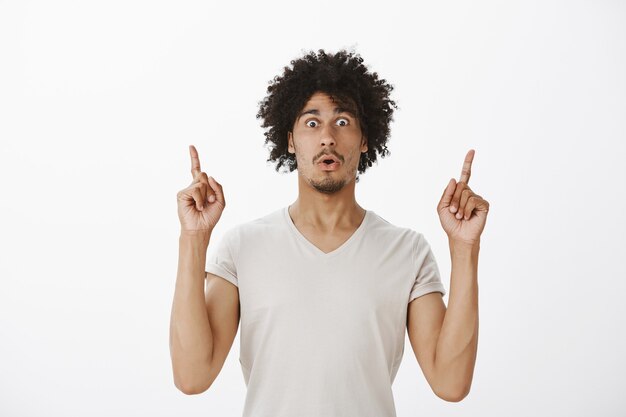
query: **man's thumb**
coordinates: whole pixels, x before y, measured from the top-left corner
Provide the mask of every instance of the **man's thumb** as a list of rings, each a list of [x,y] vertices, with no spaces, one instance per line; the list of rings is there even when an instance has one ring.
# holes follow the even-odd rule
[[[440,203],[439,208],[449,206],[454,195],[454,192],[456,188],[456,181],[453,177],[447,185],[442,195]]]

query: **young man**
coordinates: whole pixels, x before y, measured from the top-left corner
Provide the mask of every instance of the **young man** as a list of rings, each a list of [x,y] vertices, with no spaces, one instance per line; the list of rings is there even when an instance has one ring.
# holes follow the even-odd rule
[[[342,51],[330,55],[321,50],[294,61],[272,83],[256,117],[262,118],[271,152],[268,160],[298,172],[298,197],[293,204],[227,231],[206,265],[206,254],[211,234],[226,204],[221,185],[201,170],[197,149],[190,147],[193,183],[178,193],[178,213],[181,224],[179,263],[171,320],[170,343],[175,385],[187,395],[206,391],[218,375],[232,345],[241,317],[240,360],[247,388],[244,416],[300,417],[315,416],[396,416],[391,387],[402,358],[406,328],[420,367],[435,394],[447,401],[462,401],[470,389],[476,357],[478,334],[478,299],[477,268],[480,239],[490,204],[468,188],[473,150],[468,151],[459,182],[451,178],[437,207],[443,229],[448,234],[452,265],[448,308],[441,299],[445,292],[431,248],[421,233],[393,225],[355,202],[355,182],[378,157],[387,155],[386,144],[395,103],[388,98],[393,87],[365,68],[359,55]]]

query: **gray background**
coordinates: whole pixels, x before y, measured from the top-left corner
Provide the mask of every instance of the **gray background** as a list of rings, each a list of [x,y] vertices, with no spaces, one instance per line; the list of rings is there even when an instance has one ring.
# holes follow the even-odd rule
[[[223,184],[228,206],[213,236],[214,243],[231,227],[292,203],[297,194],[296,174],[281,175],[265,162],[268,154],[255,112],[269,82],[284,66],[310,49],[356,48],[371,68],[394,85],[398,106],[389,146],[392,153],[363,175],[357,187],[357,201],[393,223],[421,231],[430,242],[448,290],[451,258],[435,209],[449,178],[458,178],[466,151],[476,149],[470,186],[492,205],[482,239],[479,268],[480,328],[478,357],[471,393],[461,403],[447,403],[432,394],[406,337],[405,357],[393,386],[398,416],[618,416],[626,414],[625,381],[624,241],[626,234],[623,164],[626,154],[626,3],[618,1],[365,2],[351,1],[229,3],[142,1],[73,2],[0,1],[0,365],[0,414],[4,416],[241,416],[246,388],[238,361],[239,334],[217,382],[201,396],[184,396],[173,385],[168,343],[169,319],[177,267],[179,223],[176,212],[176,192],[191,183],[188,144],[197,145],[203,169]]]

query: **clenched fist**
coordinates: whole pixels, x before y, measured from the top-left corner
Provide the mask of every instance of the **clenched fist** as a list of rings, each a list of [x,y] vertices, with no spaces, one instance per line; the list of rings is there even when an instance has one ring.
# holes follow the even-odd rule
[[[177,193],[178,213],[179,219],[181,223],[181,231],[211,231],[215,226],[219,220],[225,206],[225,202],[222,187],[213,177],[209,177],[206,173],[201,171],[198,153],[194,146],[190,144],[189,148],[191,160],[191,172],[193,179],[192,183],[186,188]]]

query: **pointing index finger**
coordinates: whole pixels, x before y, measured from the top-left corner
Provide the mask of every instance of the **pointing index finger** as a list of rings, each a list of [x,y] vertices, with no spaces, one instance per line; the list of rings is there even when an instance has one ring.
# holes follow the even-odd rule
[[[189,147],[191,159],[191,172],[194,179],[201,171],[199,158],[198,153],[194,145],[190,145]]]
[[[463,165],[463,166],[459,182],[463,182],[466,184],[468,184],[470,178],[471,172],[471,165],[474,157],[475,151],[474,149],[470,149],[466,155]]]

